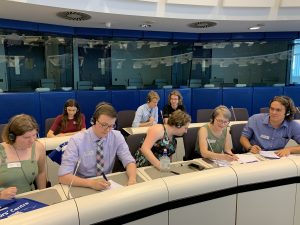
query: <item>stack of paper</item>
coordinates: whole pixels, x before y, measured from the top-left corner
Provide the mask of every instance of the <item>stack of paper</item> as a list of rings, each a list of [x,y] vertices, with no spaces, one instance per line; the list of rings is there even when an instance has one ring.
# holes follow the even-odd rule
[[[242,164],[247,163],[257,162],[259,161],[254,155],[250,154],[236,154],[236,155],[239,159],[238,158],[238,162]]]
[[[277,155],[276,155],[274,151],[260,151],[260,155],[266,158],[274,159],[278,159],[281,158]]]

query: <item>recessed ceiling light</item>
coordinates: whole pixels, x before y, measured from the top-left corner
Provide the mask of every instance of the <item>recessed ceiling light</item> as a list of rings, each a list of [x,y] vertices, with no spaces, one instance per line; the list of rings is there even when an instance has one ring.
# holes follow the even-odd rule
[[[140,27],[143,28],[150,28],[151,26],[151,24],[141,24]]]
[[[85,13],[78,12],[74,11],[64,11],[62,12],[58,12],[56,15],[61,18],[69,20],[77,21],[81,21],[88,20],[92,17],[91,16]]]
[[[203,29],[213,27],[217,25],[217,23],[212,21],[199,21],[197,22],[196,22],[188,24],[189,27],[194,28],[201,28]]]
[[[258,24],[254,26],[253,26],[247,29],[252,30],[257,30],[261,29],[264,25],[262,24]]]

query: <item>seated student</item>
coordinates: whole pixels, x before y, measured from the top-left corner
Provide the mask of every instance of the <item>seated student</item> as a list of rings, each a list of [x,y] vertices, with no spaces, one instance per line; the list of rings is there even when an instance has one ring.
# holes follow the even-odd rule
[[[12,117],[2,133],[2,137],[4,141],[0,145],[0,199],[10,199],[15,197],[15,195],[33,190],[33,182],[36,181],[37,186],[40,190],[46,187],[46,176],[45,163],[46,157],[44,145],[37,141],[38,125],[34,118],[25,114],[22,114]]]
[[[117,114],[113,106],[108,103],[101,103],[98,104],[91,120],[92,126],[86,130],[73,135],[70,139],[63,155],[61,165],[59,169],[59,182],[68,185],[72,182],[74,186],[88,187],[97,190],[105,189],[110,185],[108,181],[102,180],[87,179],[86,178],[100,176],[102,173],[106,174],[111,173],[113,168],[116,155],[121,161],[126,170],[128,177],[128,185],[135,184],[136,182],[136,166],[135,161],[131,154],[123,136],[119,131],[114,130]],[[79,164],[76,174],[72,174],[75,170],[77,163]]]
[[[158,121],[158,109],[157,105],[160,99],[160,98],[157,92],[153,91],[150,91],[147,96],[147,103],[143,104],[144,105],[139,106],[136,112],[135,117],[132,124],[132,127],[142,127],[151,126],[157,123]]]
[[[231,161],[239,159],[231,152],[231,138],[229,134],[228,124],[231,117],[231,112],[226,106],[220,105],[214,109],[212,113],[210,122],[206,124],[199,129],[198,135],[195,147],[195,151],[200,154],[203,158],[207,158],[213,160],[222,160]]]
[[[79,104],[73,99],[70,99],[66,101],[64,105],[63,114],[57,116],[53,124],[47,134],[47,138],[58,136],[67,136],[72,135],[79,131],[84,130],[86,129],[85,118],[84,114],[81,113]]]
[[[180,110],[185,111],[185,109],[183,105],[183,98],[180,92],[176,90],[170,92],[168,96],[168,104],[164,106],[163,111],[163,117],[164,123],[167,123],[168,119],[169,116],[175,111],[179,109]]]
[[[262,150],[277,150],[277,155],[281,157],[289,155],[291,153],[300,153],[300,146],[290,147],[285,147],[288,141],[291,139],[295,140],[300,145],[300,124],[293,120],[296,110],[292,99],[287,96],[276,96],[270,101],[269,108],[269,113],[256,114],[250,117],[242,132],[241,136],[240,141],[242,145],[246,150],[255,154]]]
[[[181,136],[185,134],[191,121],[191,117],[187,113],[180,110],[176,110],[178,111],[173,112],[169,118],[167,124],[157,124],[149,127],[146,137],[140,149],[136,152],[135,156],[138,167],[148,166],[152,164],[155,168],[160,169],[160,163],[159,159],[163,154],[163,150],[167,149],[169,157],[173,155],[176,151],[177,143],[175,136]]]

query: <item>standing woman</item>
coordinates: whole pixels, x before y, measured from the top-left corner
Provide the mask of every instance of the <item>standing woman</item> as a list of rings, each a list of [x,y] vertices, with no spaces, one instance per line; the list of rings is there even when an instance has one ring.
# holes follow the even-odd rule
[[[231,113],[226,106],[220,105],[214,109],[212,113],[210,122],[206,124],[199,129],[198,135],[195,147],[195,151],[200,154],[203,158],[207,158],[213,160],[222,160],[231,161],[239,159],[231,151],[231,138],[229,134],[228,124],[231,117]]]
[[[191,121],[191,117],[187,113],[180,110],[176,110],[178,111],[173,112],[169,118],[167,124],[157,124],[149,127],[146,137],[140,149],[136,153],[135,155],[137,167],[148,166],[152,164],[155,168],[160,169],[160,163],[159,159],[163,154],[163,150],[167,149],[169,158],[175,153],[177,145],[177,140],[176,142],[175,136],[181,136],[185,134]]]
[[[64,105],[63,114],[57,116],[53,124],[47,134],[47,138],[58,136],[69,136],[74,134],[78,132],[79,131],[84,130],[86,129],[85,118],[84,114],[81,113],[79,104],[73,99],[68,99]]]
[[[185,109],[183,103],[183,98],[180,92],[176,90],[173,90],[173,91],[169,93],[168,98],[168,104],[164,106],[163,111],[163,122],[166,124],[170,115],[175,111],[178,110],[185,111]]]
[[[2,133],[2,137],[4,141],[0,145],[0,199],[10,199],[16,196],[15,195],[33,190],[33,182],[36,181],[37,187],[38,189],[42,189],[46,187],[45,152],[45,147],[41,143],[37,141],[38,125],[34,118],[25,114],[21,114],[12,117]]]

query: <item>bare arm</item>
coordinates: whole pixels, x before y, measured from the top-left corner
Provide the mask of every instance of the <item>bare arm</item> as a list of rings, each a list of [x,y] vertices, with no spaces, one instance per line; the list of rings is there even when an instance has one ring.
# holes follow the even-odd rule
[[[281,157],[286,156],[288,156],[290,154],[295,154],[300,153],[300,147],[299,145],[297,146],[293,146],[284,148],[277,151],[276,152],[277,155]]]
[[[73,186],[84,187],[92,188],[93,189],[98,190],[102,190],[108,188],[110,185],[110,183],[102,179],[98,180],[100,179],[94,180],[96,179],[91,179],[81,178],[72,174],[65,174],[67,175],[59,176],[59,182],[62,184],[69,185],[72,183]]]
[[[236,159],[233,156],[225,154],[217,153],[213,152],[213,148],[210,152],[209,147],[207,141],[208,133],[207,135],[207,130],[205,127],[201,127],[198,133],[199,143],[201,154],[203,158],[207,158],[212,160],[216,159],[217,160],[224,160],[231,161]],[[225,149],[226,151],[226,147],[229,148],[226,145],[226,142],[230,140],[226,140],[225,145]],[[227,144],[228,146],[228,142]]]
[[[240,139],[240,142],[244,148],[244,149],[248,150],[249,149],[251,153],[256,154],[260,151],[261,151],[261,148],[257,145],[251,145],[251,144],[248,138],[242,135]]]
[[[163,133],[164,133],[162,125],[158,124],[159,125],[155,125],[148,129],[148,132],[143,144],[141,148],[141,151],[142,153],[146,158],[155,168],[160,169],[160,162],[155,156],[151,150],[151,149],[156,141],[162,138],[163,138]]]
[[[36,152],[38,152],[38,162],[37,160],[38,166],[38,174],[36,178],[36,181],[38,189],[42,189],[46,188],[46,157],[45,148],[40,142],[36,142]]]
[[[128,178],[128,180],[127,185],[131,185],[136,183],[136,164],[134,163],[128,163],[126,167],[126,171]]]

